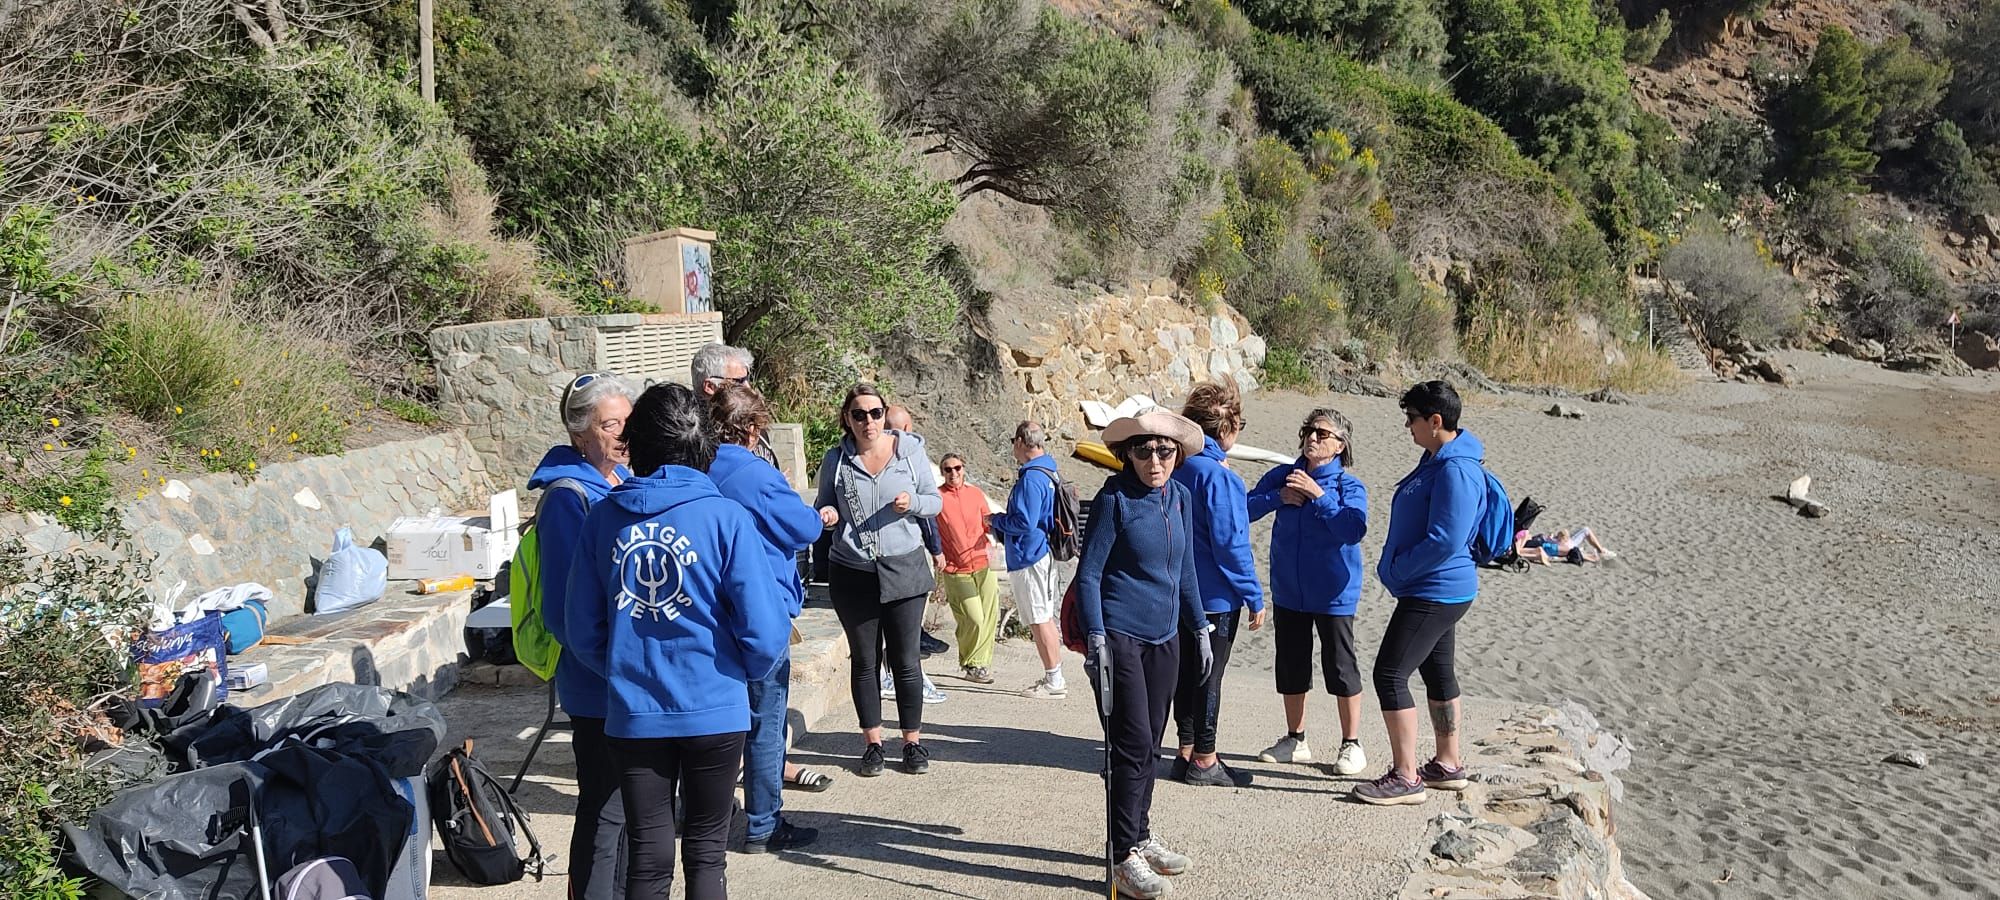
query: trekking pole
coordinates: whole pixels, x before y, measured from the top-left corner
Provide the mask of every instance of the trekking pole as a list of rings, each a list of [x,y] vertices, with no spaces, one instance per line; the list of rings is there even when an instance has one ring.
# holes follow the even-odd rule
[[[1100,644],[1096,651],[1094,662],[1097,672],[1097,693],[1098,709],[1105,739],[1105,791],[1107,815],[1107,827],[1105,844],[1107,857],[1107,883],[1111,900],[1117,900],[1118,894],[1115,876],[1116,862],[1116,849],[1113,845],[1113,820],[1115,816],[1115,802],[1113,796],[1111,741],[1109,731],[1109,723],[1112,710],[1112,677],[1109,644]]]
[[[258,815],[255,783],[247,778],[237,781],[245,790],[246,831],[250,840],[250,852],[258,885],[258,896],[263,900],[272,900],[271,881],[264,849],[261,822]]]

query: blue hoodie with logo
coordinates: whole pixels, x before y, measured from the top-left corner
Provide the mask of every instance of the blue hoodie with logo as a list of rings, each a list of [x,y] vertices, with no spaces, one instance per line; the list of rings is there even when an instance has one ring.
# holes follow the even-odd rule
[[[747,731],[750,721],[747,682],[768,677],[789,650],[790,622],[766,557],[767,547],[748,511],[720,494],[706,474],[686,467],[666,466],[648,476],[629,480],[612,490],[587,516],[568,584],[566,656],[573,655],[608,681],[606,734],[621,738],[689,737]]]
[[[1392,596],[1444,603],[1462,603],[1474,600],[1478,589],[1477,568],[1470,551],[1484,502],[1483,445],[1472,433],[1462,431],[1436,453],[1425,453],[1413,471],[1399,482],[1393,500],[1385,546],[1377,565],[1377,577]]]
[[[566,444],[549,449],[526,484],[529,489],[545,491],[534,520],[540,556],[541,607],[544,624],[558,643],[567,646],[563,622],[570,562],[581,533],[586,510],[585,499],[566,487],[551,490],[551,485],[566,478],[575,481],[588,496],[590,505],[595,506],[613,487],[579,451]],[[556,689],[563,709],[572,716],[604,718],[606,706],[604,679],[566,653],[559,657],[555,677]],[[631,477],[630,472],[621,465],[615,469],[621,480]]]
[[[1248,496],[1248,510],[1252,521],[1276,513],[1271,545],[1270,578],[1273,603],[1285,609],[1316,614],[1342,616],[1355,616],[1362,585],[1363,568],[1359,544],[1367,530],[1367,491],[1360,480],[1346,473],[1338,457],[1319,467],[1307,470],[1303,460],[1270,469]],[[1324,493],[1317,499],[1295,506],[1283,503],[1282,494],[1291,472],[1305,470]]]
[[[1009,495],[1005,512],[991,518],[992,529],[1001,536],[1008,570],[1019,571],[1037,563],[1050,553],[1048,530],[1054,523],[1056,489],[1053,476],[1058,472],[1055,460],[1046,454],[1031,459],[1021,465],[1017,473],[1017,481]]]
[[[799,616],[805,598],[796,563],[797,554],[818,539],[825,529],[819,516],[776,468],[748,449],[735,444],[721,444],[708,473],[719,493],[748,510],[766,544],[766,557],[792,618]]]
[[[1186,460],[1173,471],[1173,479],[1188,488],[1193,504],[1195,566],[1203,609],[1207,614],[1228,613],[1247,605],[1253,613],[1263,611],[1263,590],[1257,579],[1250,542],[1247,490],[1242,479],[1224,465],[1226,453],[1213,438],[1204,437],[1204,451]]]

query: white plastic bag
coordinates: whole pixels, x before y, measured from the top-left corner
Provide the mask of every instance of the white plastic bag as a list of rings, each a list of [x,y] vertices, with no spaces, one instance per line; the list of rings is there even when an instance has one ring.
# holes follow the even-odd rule
[[[372,602],[381,597],[386,589],[387,561],[383,554],[371,548],[355,546],[350,528],[342,528],[336,533],[333,549],[322,566],[315,595],[314,611],[321,614],[343,611]]]

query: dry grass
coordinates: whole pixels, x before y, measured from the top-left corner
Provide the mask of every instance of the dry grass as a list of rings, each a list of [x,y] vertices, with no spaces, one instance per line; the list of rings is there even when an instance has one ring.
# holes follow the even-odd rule
[[[1480,315],[1465,337],[1466,359],[1499,382],[1548,385],[1586,391],[1608,386],[1625,392],[1650,392],[1671,384],[1679,377],[1671,361],[1654,349],[1643,345],[1622,345],[1622,358],[1607,359],[1605,348],[1567,321],[1529,322],[1506,316]]]
[[[449,201],[424,208],[419,219],[419,225],[436,244],[465,248],[476,261],[464,275],[473,289],[468,315],[473,322],[569,313],[568,303],[548,288],[543,280],[540,252],[531,241],[500,238],[495,227],[495,197],[470,173],[454,173],[448,176]]]

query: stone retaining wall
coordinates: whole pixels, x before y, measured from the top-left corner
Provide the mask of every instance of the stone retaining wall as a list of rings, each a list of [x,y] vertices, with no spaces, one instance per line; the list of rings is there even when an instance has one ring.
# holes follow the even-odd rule
[[[350,527],[358,544],[375,542],[397,516],[422,514],[434,507],[449,512],[483,508],[495,485],[488,468],[463,434],[456,432],[268,466],[250,480],[235,474],[215,474],[178,481],[185,489],[160,490],[117,509],[137,548],[156,555],[155,583],[164,587],[186,579],[189,595],[250,580],[268,586],[276,595],[268,607],[273,621],[305,612],[310,583],[338,528]],[[49,554],[79,549],[86,542],[47,517],[33,515],[0,517],[0,534],[22,535],[31,552]]]
[[[1002,369],[1021,397],[1026,415],[1059,426],[1079,419],[1076,404],[1082,400],[1098,400],[1115,405],[1129,394],[1144,393],[1162,402],[1184,394],[1195,383],[1210,380],[1233,380],[1247,392],[1255,389],[1267,349],[1263,339],[1252,333],[1246,318],[1225,303],[1218,302],[1212,311],[1199,309],[1174,296],[1178,289],[1170,280],[1160,279],[1120,292],[1079,298],[1067,304],[1038,301],[1037,314],[995,312],[993,340],[999,351]]]

